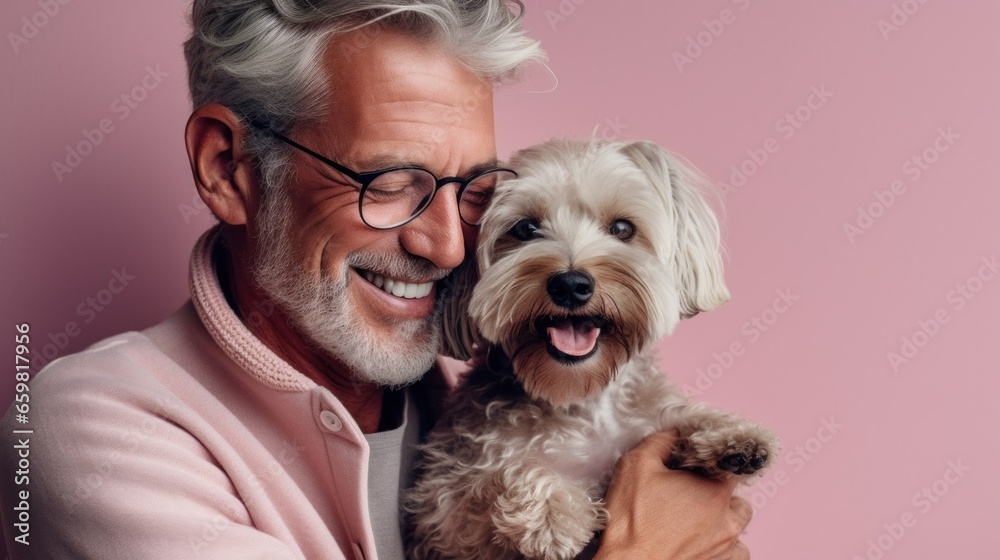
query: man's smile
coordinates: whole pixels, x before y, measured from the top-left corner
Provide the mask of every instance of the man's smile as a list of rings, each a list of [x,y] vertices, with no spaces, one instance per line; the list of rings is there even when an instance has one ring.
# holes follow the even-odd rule
[[[410,279],[400,279],[377,274],[366,270],[351,267],[352,273],[361,281],[352,283],[358,285],[358,293],[370,308],[374,309],[377,316],[395,319],[424,319],[434,311],[436,297],[435,282],[423,282]]]
[[[378,274],[371,271],[356,269],[368,282],[373,284],[385,292],[397,297],[408,299],[416,299],[425,297],[433,290],[434,281],[422,282],[400,279]]]

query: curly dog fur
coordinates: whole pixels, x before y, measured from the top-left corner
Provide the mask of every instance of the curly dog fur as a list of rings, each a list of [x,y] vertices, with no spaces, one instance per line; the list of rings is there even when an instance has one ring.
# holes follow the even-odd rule
[[[695,470],[713,478],[746,477],[772,464],[778,450],[777,438],[764,427],[700,403],[692,403],[657,369],[652,343],[671,333],[681,319],[715,308],[730,298],[723,281],[717,220],[699,191],[704,179],[679,158],[648,142],[579,141],[558,139],[516,153],[511,163],[519,176],[498,185],[482,223],[476,263],[459,272],[472,288],[450,299],[446,313],[446,350],[457,357],[473,357],[473,366],[421,451],[418,482],[406,497],[411,555],[417,558],[494,559],[535,558],[550,560],[574,558],[606,524],[608,515],[602,501],[617,459],[653,432],[676,429],[681,436],[669,467]]]

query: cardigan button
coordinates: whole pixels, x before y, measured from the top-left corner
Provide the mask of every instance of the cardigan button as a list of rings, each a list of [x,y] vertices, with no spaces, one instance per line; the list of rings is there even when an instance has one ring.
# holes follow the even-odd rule
[[[328,410],[323,410],[320,414],[320,418],[323,426],[332,432],[339,432],[343,427],[343,422],[336,414]]]

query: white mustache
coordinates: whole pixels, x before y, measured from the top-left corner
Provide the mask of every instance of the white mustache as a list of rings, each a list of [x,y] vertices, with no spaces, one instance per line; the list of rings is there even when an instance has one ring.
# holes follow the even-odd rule
[[[346,257],[345,262],[348,266],[372,272],[379,275],[402,279],[418,279],[426,281],[438,281],[446,277],[452,271],[439,268],[426,259],[401,255],[388,255],[383,253],[353,252]]]

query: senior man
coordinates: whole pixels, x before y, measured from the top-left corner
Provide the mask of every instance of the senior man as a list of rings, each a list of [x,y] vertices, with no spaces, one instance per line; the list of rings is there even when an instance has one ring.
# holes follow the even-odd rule
[[[476,224],[496,180],[505,173],[495,159],[492,89],[526,61],[543,57],[537,43],[527,38],[514,13],[501,1],[419,1],[197,0],[192,9],[193,36],[185,45],[194,108],[184,135],[199,195],[222,222],[197,241],[190,262],[191,301],[158,326],[113,337],[50,365],[31,384],[34,429],[30,481],[30,545],[15,539],[16,496],[9,482],[4,487],[4,529],[12,558],[135,558],[388,559],[404,557],[398,495],[410,481],[413,445],[430,426],[443,384],[437,359],[441,298],[447,297],[449,272],[464,263],[475,247]],[[750,557],[738,537],[750,518],[747,502],[732,496],[733,487],[664,468],[674,437],[657,433],[620,461],[607,499],[612,518],[597,555],[602,558],[741,559]],[[4,446],[11,450],[13,418],[7,411]],[[399,196],[396,189],[404,184],[420,196]]]

